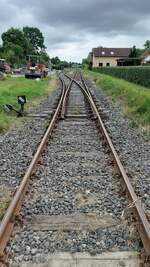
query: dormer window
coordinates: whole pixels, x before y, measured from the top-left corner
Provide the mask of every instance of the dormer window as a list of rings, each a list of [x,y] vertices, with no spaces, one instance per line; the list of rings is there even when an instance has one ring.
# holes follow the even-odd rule
[[[102,55],[105,55],[105,51],[102,51]]]
[[[110,54],[113,55],[114,55],[114,51],[111,51]]]

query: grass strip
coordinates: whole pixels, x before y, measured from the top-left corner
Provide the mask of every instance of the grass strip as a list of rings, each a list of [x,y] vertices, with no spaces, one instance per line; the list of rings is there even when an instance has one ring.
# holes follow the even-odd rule
[[[129,67],[110,67],[94,68],[93,71],[104,74],[123,79],[127,80],[127,81],[135,83],[143,86],[146,87],[150,88],[150,67],[148,66],[133,66]]]
[[[30,108],[31,106],[36,105],[39,101],[40,97],[48,95],[55,87],[55,81],[54,77],[50,76],[50,77],[39,80],[34,80],[26,79],[23,77],[15,77],[17,78],[8,77],[4,80],[0,80],[0,132],[6,131],[8,129],[14,125],[19,121],[21,121],[21,119],[16,119],[16,116],[12,115],[10,114],[12,113],[6,113],[3,109],[3,105],[8,104],[10,104],[17,109],[19,109],[19,106],[17,102],[17,96],[20,95],[26,95],[28,103],[24,106],[26,110]]]
[[[84,74],[91,78],[96,82],[97,86],[101,87],[107,94],[107,95],[111,96],[113,101],[118,101],[120,104],[122,108],[123,113],[131,120],[132,124],[133,125],[137,125],[142,128],[142,129],[150,138],[150,89],[139,85],[137,85],[119,78],[115,78],[111,76],[103,74],[101,74],[91,71],[84,71]]]

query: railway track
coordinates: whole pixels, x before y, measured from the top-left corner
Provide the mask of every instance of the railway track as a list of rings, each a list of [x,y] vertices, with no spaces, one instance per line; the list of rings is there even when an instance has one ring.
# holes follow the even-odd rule
[[[15,195],[1,223],[0,230],[0,251],[1,259],[7,255],[10,266],[23,266],[43,266],[55,266],[50,264],[57,264],[56,266],[84,266],[87,262],[93,266],[108,266],[140,266],[147,261],[150,255],[150,226],[142,208],[142,204],[134,192],[126,173],[107,132],[99,113],[96,100],[89,90],[80,72],[76,72],[73,76],[67,75],[61,76],[62,94],[49,126]],[[14,235],[10,239],[15,223]],[[47,265],[41,264],[47,260]],[[142,252],[143,258],[139,259]],[[127,196],[123,193],[127,191]],[[22,225],[19,221],[21,217]],[[29,194],[25,195],[29,190]]]

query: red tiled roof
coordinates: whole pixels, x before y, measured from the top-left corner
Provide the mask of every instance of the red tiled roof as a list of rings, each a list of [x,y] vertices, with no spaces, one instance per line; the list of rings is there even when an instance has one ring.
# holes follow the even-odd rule
[[[99,47],[97,48],[93,48],[93,50],[92,51],[94,56],[97,57],[128,57],[130,53],[131,49],[132,48],[105,48]]]

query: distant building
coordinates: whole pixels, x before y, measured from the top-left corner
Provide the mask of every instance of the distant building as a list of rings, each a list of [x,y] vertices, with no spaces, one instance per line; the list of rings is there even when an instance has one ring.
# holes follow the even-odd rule
[[[142,63],[147,64],[145,63],[150,63],[150,51],[148,49],[144,49],[146,50],[142,53],[140,57],[142,61]]]
[[[122,60],[124,60],[128,58],[131,51],[131,48],[107,48],[99,47],[97,48],[93,48],[89,55],[90,60],[92,68],[96,67],[111,66],[115,66],[120,65],[119,62],[120,58]]]

